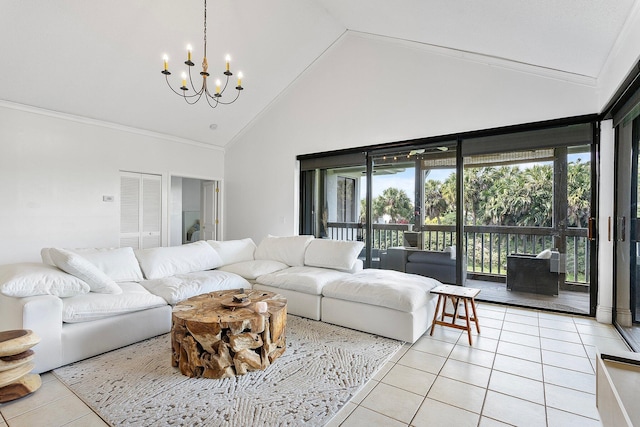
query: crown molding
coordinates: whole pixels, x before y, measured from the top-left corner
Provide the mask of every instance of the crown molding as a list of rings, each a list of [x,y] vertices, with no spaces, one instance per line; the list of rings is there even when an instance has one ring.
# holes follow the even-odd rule
[[[88,125],[97,126],[105,128],[171,142],[196,146],[222,152],[224,152],[224,148],[207,144],[200,142],[161,133],[105,121],[56,111],[19,103],[4,100],[0,100],[0,107],[41,115],[58,119],[65,120]]]

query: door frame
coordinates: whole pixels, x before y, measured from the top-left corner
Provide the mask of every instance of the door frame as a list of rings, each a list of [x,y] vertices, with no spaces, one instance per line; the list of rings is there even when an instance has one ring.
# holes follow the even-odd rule
[[[224,240],[224,180],[220,177],[216,177],[197,175],[193,175],[182,173],[172,172],[167,175],[167,201],[166,212],[167,216],[166,227],[166,236],[170,236],[172,225],[170,219],[174,202],[172,192],[170,191],[171,187],[172,178],[183,178],[204,181],[210,181],[217,182],[218,188],[217,208],[218,212],[217,237],[218,240]],[[171,245],[171,241],[167,238],[167,245]],[[201,192],[201,202],[202,200],[202,190]]]

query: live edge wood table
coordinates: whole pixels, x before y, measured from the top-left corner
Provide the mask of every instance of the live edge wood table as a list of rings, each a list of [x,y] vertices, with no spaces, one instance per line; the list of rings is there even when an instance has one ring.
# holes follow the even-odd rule
[[[172,345],[172,365],[179,368],[182,374],[191,377],[214,378],[225,378],[244,374],[249,371],[264,370],[285,352],[286,346],[285,334],[287,311],[287,302],[285,297],[271,292],[241,289],[214,292],[197,296],[183,301],[175,305],[172,315],[171,341]],[[248,301],[241,303],[233,301],[233,295],[243,293],[248,296]]]
[[[478,333],[480,333],[480,329],[476,312],[475,297],[480,293],[479,289],[450,285],[441,285],[429,291],[434,294],[438,294],[438,298],[430,335],[433,335],[435,325],[439,325],[451,327],[467,331],[469,344],[472,345],[471,322],[474,322]],[[446,311],[447,300],[451,300],[454,310],[453,314]],[[464,306],[464,314],[459,314],[458,309],[461,302]],[[456,319],[464,319],[466,324],[462,325],[456,323]],[[438,320],[438,316],[441,306],[441,320]],[[444,319],[451,316],[451,321],[449,322]],[[470,317],[470,307],[474,317]]]
[[[35,357],[35,353],[31,348],[40,342],[40,339],[33,331],[25,329],[19,329],[0,332],[0,403],[4,403],[10,401],[23,397],[36,391],[41,385],[41,379],[39,375],[30,373],[34,368],[33,360]]]

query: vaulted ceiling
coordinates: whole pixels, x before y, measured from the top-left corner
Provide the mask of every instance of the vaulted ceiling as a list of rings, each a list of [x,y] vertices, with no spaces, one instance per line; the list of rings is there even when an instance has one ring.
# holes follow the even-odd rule
[[[163,54],[168,54],[172,84],[179,87],[188,43],[193,45],[194,70],[199,72],[202,55],[203,0],[113,0],[101,2],[81,0],[5,0],[0,3],[0,100],[107,122],[221,147],[227,145],[301,75],[350,31],[437,47],[460,53],[472,53],[544,71],[557,71],[596,81],[631,13],[639,7],[640,0],[536,0],[209,0],[207,34],[209,71],[213,78],[223,75],[225,54],[232,55],[231,71],[244,71],[243,91],[237,103],[212,110],[201,101],[192,107],[171,93],[161,72]]]

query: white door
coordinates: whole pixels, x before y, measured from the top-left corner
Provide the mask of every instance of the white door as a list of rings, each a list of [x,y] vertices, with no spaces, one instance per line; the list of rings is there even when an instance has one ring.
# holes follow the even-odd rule
[[[217,240],[219,223],[218,218],[218,209],[219,187],[217,182],[213,181],[208,181],[203,183],[202,188],[202,216],[201,239],[206,240]]]
[[[161,246],[162,194],[161,176],[127,172],[121,172],[120,208],[121,212],[120,233],[120,247],[148,248]]]

